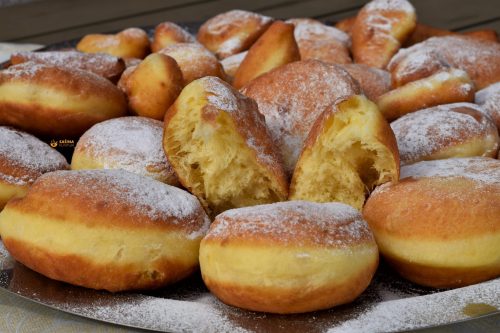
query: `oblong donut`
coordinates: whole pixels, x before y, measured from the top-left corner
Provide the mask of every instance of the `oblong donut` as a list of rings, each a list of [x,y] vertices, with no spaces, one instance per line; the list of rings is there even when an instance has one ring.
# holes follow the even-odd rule
[[[174,171],[168,161],[163,150],[162,140],[163,134],[163,122],[143,117],[123,117],[105,121],[95,125],[80,138],[76,146],[72,157],[71,166],[72,170],[89,169],[123,169],[140,175],[149,177],[170,185],[180,185]]]
[[[470,103],[454,103],[424,109],[405,115],[390,124],[396,137],[402,165],[411,164],[419,161],[441,159],[456,157],[483,156],[488,157],[496,157],[500,142],[497,128],[487,115],[477,105]]]
[[[203,280],[212,293],[227,304],[251,310],[275,313],[298,313],[319,310],[350,302],[362,293],[369,284],[378,264],[378,252],[372,234],[360,213],[350,206],[338,203],[329,203],[321,204],[302,201],[292,201],[230,210],[218,215],[200,246],[200,263]]]
[[[22,197],[26,192],[30,185],[40,176],[45,173],[57,170],[69,169],[69,165],[61,154],[51,147],[30,134],[22,132],[10,127],[0,126],[0,212],[10,198],[17,197]]]
[[[373,192],[363,209],[363,215],[373,231],[382,256],[404,277],[418,284],[439,288],[458,287],[476,283],[500,276],[500,161],[483,157],[459,158],[420,162],[402,167],[400,183],[390,183],[382,185]]]
[[[5,70],[0,71],[0,125],[10,125],[37,135],[52,137],[77,137],[93,125],[104,120],[126,115],[126,101],[122,92],[108,80],[93,73],[71,68],[26,62],[18,65],[12,66]]]
[[[186,277],[198,267],[198,256],[199,244],[207,229],[210,222],[197,199],[183,190],[122,170],[81,170],[77,171],[59,171],[48,173],[37,179],[24,198],[10,200],[0,215],[0,232],[4,245],[15,259],[35,271],[53,279],[89,288],[115,291],[158,288]]]

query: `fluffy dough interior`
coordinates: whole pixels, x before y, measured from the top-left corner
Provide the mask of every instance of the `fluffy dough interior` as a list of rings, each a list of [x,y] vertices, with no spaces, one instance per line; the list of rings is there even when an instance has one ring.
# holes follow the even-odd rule
[[[365,195],[377,185],[392,180],[397,169],[395,158],[390,149],[378,140],[379,125],[382,117],[375,104],[360,96],[355,96],[338,104],[339,112],[325,120],[323,130],[312,147],[305,149],[296,168],[293,183],[294,190],[290,198],[294,200],[300,199],[318,202],[327,202],[336,201],[348,204],[360,210],[365,200]]]
[[[259,164],[256,159],[256,152],[249,148],[247,143],[238,132],[230,115],[225,112],[219,112],[214,121],[202,119],[202,109],[207,103],[207,99],[197,97],[205,94],[201,87],[191,86],[197,90],[190,96],[177,104],[178,110],[174,117],[170,120],[165,135],[165,146],[170,160],[179,176],[190,189],[200,200],[205,207],[209,209],[210,214],[216,214],[231,208],[249,206],[280,201],[284,200],[280,194],[279,186],[267,169]]]

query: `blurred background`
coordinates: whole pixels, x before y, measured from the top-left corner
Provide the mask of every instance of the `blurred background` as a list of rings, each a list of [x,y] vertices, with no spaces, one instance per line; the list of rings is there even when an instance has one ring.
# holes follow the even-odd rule
[[[302,17],[312,17],[324,20],[335,21],[355,15],[367,0],[238,0],[109,0],[0,0],[0,42],[49,44],[80,37],[88,33],[117,31],[131,26],[152,26],[164,21],[186,22],[201,21],[221,12],[236,8],[254,11],[279,18]],[[458,31],[465,31],[489,28],[500,32],[500,0],[410,0],[416,8],[419,22],[437,27]]]

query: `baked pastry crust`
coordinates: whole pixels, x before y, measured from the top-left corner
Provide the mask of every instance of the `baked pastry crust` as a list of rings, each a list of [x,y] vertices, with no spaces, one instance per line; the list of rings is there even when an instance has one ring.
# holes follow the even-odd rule
[[[25,197],[9,201],[0,215],[0,231],[4,245],[14,258],[28,267],[50,278],[89,288],[116,291],[158,288],[177,281],[191,274],[198,266],[198,252],[199,244],[210,222],[196,198],[183,190],[122,170],[81,170],[77,171],[58,171],[45,174],[34,183]]]
[[[284,314],[316,311],[351,302],[363,292],[370,282],[378,264],[378,251],[370,230],[358,211],[349,206],[337,203],[320,204],[301,201],[292,201],[230,210],[218,215],[200,246],[200,263],[203,280],[212,293],[227,304],[250,310]]]
[[[384,70],[362,64],[345,64],[341,66],[359,83],[361,88],[363,92],[370,100],[375,101],[382,95],[387,92],[391,90],[391,77],[390,73]]]
[[[397,181],[399,177],[399,155],[394,134],[375,104],[362,95],[353,96],[340,98],[323,112],[315,122],[308,136],[296,165],[291,182],[289,199],[294,200],[303,200],[317,202],[330,202],[335,201],[344,203],[361,210],[365,201],[367,194],[376,186],[389,181]]]
[[[164,22],[157,25],[154,32],[153,39],[151,44],[151,48],[152,52],[157,52],[169,45],[177,43],[195,43],[196,39],[193,35],[178,25],[172,22]]]
[[[211,51],[216,54],[218,58],[222,59],[249,49],[252,44],[260,37],[271,24],[273,19],[269,17],[255,13],[242,10],[232,10],[217,15],[206,21],[200,28],[197,35],[198,41]]]
[[[211,216],[231,208],[248,206],[285,200],[288,194],[288,186],[279,155],[269,135],[263,117],[258,111],[256,103],[251,99],[244,96],[223,81],[215,77],[205,77],[194,81],[183,89],[179,97],[166,114],[163,144],[168,159],[177,174],[182,185],[198,197]]]
[[[496,157],[500,143],[497,127],[478,105],[470,103],[455,103],[433,107],[408,114],[391,123],[391,127],[396,135],[402,165],[412,164],[419,161],[451,158],[456,157],[470,157],[475,156]]]
[[[138,58],[143,59],[150,51],[150,43],[149,38],[146,32],[139,28],[128,28],[116,34],[90,34],[83,37],[79,42],[75,48],[79,51],[89,53],[104,53],[123,58]]]
[[[92,53],[92,54],[74,51],[45,51],[43,52],[18,52],[11,54],[10,63],[14,65],[30,61],[33,62],[61,67],[61,66],[88,71],[103,77],[115,83],[116,83],[125,69],[125,62],[120,58],[106,54],[98,53]]]
[[[306,60],[285,65],[258,77],[241,89],[243,94],[255,100],[258,105],[259,112],[265,116],[266,123],[272,137],[281,153],[285,169],[289,177],[291,177],[304,142],[314,122],[323,111],[339,97],[359,94],[361,90],[358,83],[339,65],[329,64],[316,60]]]
[[[352,49],[353,57],[356,63],[362,63],[374,67],[381,68],[385,68],[393,56],[410,36],[413,32],[416,26],[416,16],[414,7],[407,0],[372,0],[359,11],[352,29]]]
[[[385,184],[375,190],[366,203],[363,214],[374,233],[381,254],[404,277],[418,284],[439,288],[452,288],[476,283],[500,276],[500,260],[499,256],[500,232],[500,161],[491,158],[477,157],[418,162],[420,163],[402,167],[400,183]]]
[[[109,119],[126,115],[126,101],[122,92],[108,80],[90,72],[64,67],[26,62],[9,68],[0,72],[0,125],[9,125],[40,136],[73,138],[81,135],[94,124]]]
[[[86,169],[121,169],[154,179],[173,186],[179,185],[178,180],[164,153],[162,144],[163,122],[145,117],[122,117],[102,122],[95,125],[80,138],[73,153],[71,164],[71,169],[75,170]]]

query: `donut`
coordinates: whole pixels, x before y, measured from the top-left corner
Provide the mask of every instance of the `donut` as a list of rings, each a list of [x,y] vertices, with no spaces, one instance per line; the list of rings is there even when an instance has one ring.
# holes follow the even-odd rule
[[[172,22],[164,22],[157,25],[154,31],[153,40],[151,44],[151,48],[152,52],[157,52],[169,45],[177,43],[192,43],[196,42],[196,38],[187,31],[178,25]]]
[[[96,123],[112,118],[123,116],[126,114],[127,107],[124,95],[117,87],[108,80],[91,72],[64,67],[26,62],[0,71],[0,125],[9,125],[40,136],[73,138],[79,136]]]
[[[351,38],[344,32],[336,28],[324,24],[317,20],[306,18],[296,18],[287,20],[286,22],[295,25],[294,36],[300,51],[300,57],[302,60],[313,59],[324,61],[329,63],[346,64],[353,63],[349,53],[349,48],[351,44]]]
[[[16,52],[11,55],[10,62],[13,65],[23,63],[28,61],[61,67],[62,66],[89,71],[116,83],[125,69],[125,64],[122,59],[107,54],[95,53],[91,54],[74,51],[46,51],[42,52]]]
[[[336,28],[344,32],[350,36],[351,36],[352,30],[352,28],[356,20],[356,16],[351,16],[353,17],[348,17],[340,20],[335,24],[335,28]]]
[[[184,80],[181,70],[174,59],[161,53],[155,53],[148,56],[139,64],[133,67],[129,67],[118,83],[118,87],[127,95],[129,109],[132,114],[151,118],[159,120],[162,120],[166,111],[175,100],[184,86]]]
[[[475,156],[496,157],[500,143],[497,128],[488,116],[477,105],[470,103],[456,103],[437,106],[417,111],[406,115],[391,123],[391,127],[396,137],[400,155],[401,165],[411,164],[420,161],[442,159],[457,157],[470,157]]]
[[[445,36],[455,34],[455,33],[449,30],[437,28],[419,23],[417,23],[416,27],[411,35],[404,44],[404,47],[408,47],[422,42],[432,37]]]
[[[219,78],[213,77],[205,77],[194,81],[185,87],[178,98],[165,115],[163,144],[165,152],[182,185],[199,198],[209,214],[213,216],[227,209],[275,202],[285,200],[288,194],[288,185],[278,153],[267,130],[263,117],[258,111],[256,103],[251,99],[244,96]]]
[[[438,105],[462,102],[473,102],[475,91],[475,87],[474,83],[464,70],[449,68],[419,80],[411,82],[390,91],[380,96],[377,100],[377,104],[380,110],[388,120],[392,121],[406,114],[422,109]]]
[[[11,198],[24,196],[28,188],[38,177],[47,172],[69,168],[68,164],[63,156],[58,152],[42,141],[31,135],[10,127],[0,126],[0,211]]]
[[[378,264],[378,251],[371,231],[359,212],[350,206],[339,203],[316,203],[301,201],[291,201],[229,210],[217,216],[200,245],[200,264],[203,280],[210,291],[223,302],[230,305],[254,311],[284,314],[307,312],[330,308],[334,306],[351,302],[359,296],[370,283]]]
[[[184,80],[184,85],[188,84],[192,81],[205,76],[215,76],[223,79],[227,79],[221,64],[215,56],[203,46],[197,43],[177,43],[167,46],[158,52],[173,58],[176,61],[182,72]]]
[[[143,117],[123,117],[105,121],[95,125],[85,133],[78,141],[72,157],[71,169],[75,170],[84,169],[121,169],[157,180],[167,184],[177,186],[178,180],[164,153],[162,143],[163,125],[161,121]]]
[[[294,26],[280,21],[275,21],[259,38],[251,47],[235,73],[233,82],[233,86],[238,89],[260,75],[285,64],[300,60],[300,56],[299,49],[294,37]]]
[[[38,178],[24,198],[12,199],[0,214],[0,234],[5,247],[14,258],[29,268],[49,278],[83,287],[114,292],[130,290],[154,289],[170,284],[190,275],[198,266],[199,243],[207,230],[210,222],[197,199],[183,190],[122,170],[80,170],[76,171],[56,171],[45,174]]]
[[[355,95],[348,97],[340,98],[323,112],[315,122],[305,142],[292,177],[289,198],[293,200],[303,200],[317,202],[330,202],[335,201],[344,203],[361,210],[367,195],[376,186],[389,181],[397,181],[399,176],[399,156],[395,137],[389,125],[374,103],[362,95]]]
[[[475,96],[475,103],[481,105],[482,109],[484,109],[492,119],[495,123],[500,133],[500,81],[487,87],[477,92]]]
[[[263,114],[271,135],[281,154],[287,174],[291,177],[304,142],[315,120],[323,111],[339,97],[361,93],[359,85],[344,69],[337,65],[329,64],[316,60],[307,60],[288,64],[275,69],[255,79],[240,90],[243,94],[255,100],[258,105],[259,112]]]
[[[375,101],[382,95],[387,92],[391,90],[391,77],[390,73],[384,70],[362,64],[343,64],[342,67],[344,69],[360,84],[361,88],[364,93],[370,100]]]
[[[438,288],[454,288],[476,283],[500,276],[500,160],[483,157],[472,157],[419,162],[414,164],[402,167],[400,183],[390,183],[382,185],[372,193],[363,210],[363,215],[373,232],[381,254],[403,277],[417,284]]]
[[[248,51],[246,51],[227,57],[220,61],[225,73],[226,73],[228,78],[228,82],[232,82],[237,71],[241,63],[248,53]]]
[[[197,35],[197,40],[208,49],[222,59],[249,49],[252,44],[259,38],[272,23],[272,18],[255,13],[242,10],[233,10],[216,15],[206,21],[200,28]]]
[[[400,50],[392,59],[387,68],[392,73],[392,83],[394,87],[398,87],[410,82],[426,77],[444,68],[451,67],[461,69],[467,72],[470,77],[474,82],[478,90],[498,81],[500,81],[500,44],[496,42],[486,41],[470,37],[453,35],[430,38],[421,43],[416,44],[408,48]]]
[[[148,35],[144,30],[137,28],[128,28],[116,34],[88,34],[81,39],[75,47],[79,51],[89,53],[104,53],[123,58],[138,58],[142,59],[150,52],[150,44]]]
[[[360,10],[353,25],[351,34],[352,38],[352,50],[353,58],[356,63],[360,63],[379,68],[385,68],[393,56],[410,36],[413,32],[416,26],[416,16],[414,7],[407,0],[372,0]]]

